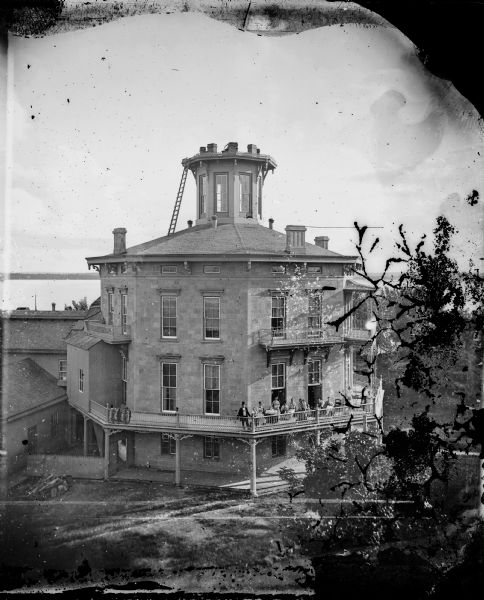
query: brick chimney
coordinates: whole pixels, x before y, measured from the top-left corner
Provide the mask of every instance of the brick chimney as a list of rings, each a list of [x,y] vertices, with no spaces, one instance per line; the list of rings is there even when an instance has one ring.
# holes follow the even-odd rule
[[[306,249],[305,244],[305,237],[306,227],[298,225],[287,225],[285,229],[286,233],[286,252],[304,253]]]
[[[126,252],[126,236],[127,230],[124,228],[115,228],[113,231],[114,241],[114,245],[113,254],[122,254]]]
[[[236,153],[238,150],[238,143],[236,142],[229,142],[224,150],[224,152],[231,153]]]
[[[269,229],[273,229],[274,220],[273,218],[269,218],[268,223],[269,221]]]
[[[210,143],[208,144],[207,145],[207,152],[212,153],[217,153],[217,144],[215,143]]]
[[[315,245],[316,245],[324,249],[328,249],[329,237],[327,236],[317,236],[319,237],[315,237],[314,241]]]
[[[51,303],[52,309],[52,311],[55,311],[56,309],[56,303],[52,302],[54,303]]]
[[[257,154],[257,150],[258,150],[256,145],[254,144],[249,144],[247,147],[247,152],[250,154]]]

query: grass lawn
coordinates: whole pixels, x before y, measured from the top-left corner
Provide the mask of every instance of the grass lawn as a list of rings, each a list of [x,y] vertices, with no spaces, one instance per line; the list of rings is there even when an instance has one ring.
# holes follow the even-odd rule
[[[292,521],[286,496],[272,496],[253,500],[225,492],[182,489],[151,482],[98,481],[74,480],[69,490],[62,496],[50,501],[28,501],[22,488],[1,508],[6,525],[1,546],[2,589],[47,586],[66,588],[97,585],[121,585],[135,581],[155,581],[171,590],[261,593],[277,592],[310,594],[311,564],[307,558],[284,552]]]

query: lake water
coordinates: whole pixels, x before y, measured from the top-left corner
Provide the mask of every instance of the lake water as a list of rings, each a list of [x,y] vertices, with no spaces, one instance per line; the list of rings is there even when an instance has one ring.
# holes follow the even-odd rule
[[[56,310],[63,310],[65,305],[71,305],[72,301],[86,297],[89,304],[100,296],[100,280],[93,279],[85,280],[48,279],[44,280],[17,280],[0,281],[1,310],[12,310],[18,307],[28,307],[33,310],[35,306],[35,295],[38,310],[52,310],[52,303],[56,303]]]

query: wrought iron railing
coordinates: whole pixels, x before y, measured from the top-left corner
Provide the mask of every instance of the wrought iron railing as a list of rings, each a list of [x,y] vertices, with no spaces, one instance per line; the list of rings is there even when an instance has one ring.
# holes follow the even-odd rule
[[[342,341],[342,334],[335,331],[333,327],[307,328],[288,328],[280,329],[276,328],[259,330],[259,344],[266,346],[309,345],[315,345],[325,343],[337,343]]]
[[[107,341],[128,341],[131,337],[131,327],[128,325],[119,326],[101,323],[97,321],[92,321],[86,320],[84,322],[85,330],[89,333],[93,334]]]
[[[200,431],[210,433],[239,433],[243,431],[255,433],[272,432],[287,432],[312,429],[325,426],[344,424],[352,413],[355,422],[362,421],[366,417],[374,414],[374,401],[369,401],[359,407],[346,405],[282,413],[267,411],[266,414],[244,417],[217,415],[181,414],[178,410],[174,413],[153,413],[137,411],[131,411],[126,408],[104,406],[90,399],[87,406],[78,404],[77,408],[90,415],[103,425],[115,425],[120,427],[124,426],[130,429],[152,429],[156,431],[166,431],[173,430]],[[71,401],[72,405],[76,407],[76,403]]]

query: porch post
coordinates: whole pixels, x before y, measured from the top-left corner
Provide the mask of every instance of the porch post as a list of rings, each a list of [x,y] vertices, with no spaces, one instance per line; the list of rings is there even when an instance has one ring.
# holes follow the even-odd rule
[[[103,429],[104,435],[104,480],[107,480],[109,477],[109,473],[110,451],[110,436],[108,430]]]
[[[321,443],[321,430],[318,428],[316,431],[316,444],[318,447]]]
[[[362,424],[363,432],[367,432],[368,427],[367,422],[367,415],[365,411],[362,416]]]
[[[254,438],[250,439],[251,461],[251,493],[252,497],[258,497],[257,490],[257,481],[256,460],[256,456],[257,440]]]
[[[179,487],[181,484],[181,466],[180,445],[181,447],[180,440],[181,436],[179,434],[175,434],[175,442],[176,446],[175,447],[176,451],[175,456],[175,485]]]
[[[83,455],[86,456],[88,455],[88,420],[86,416],[83,416]]]

